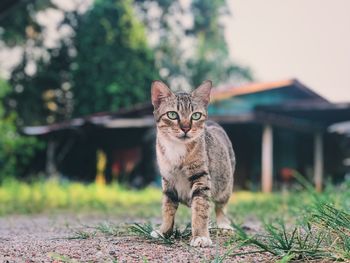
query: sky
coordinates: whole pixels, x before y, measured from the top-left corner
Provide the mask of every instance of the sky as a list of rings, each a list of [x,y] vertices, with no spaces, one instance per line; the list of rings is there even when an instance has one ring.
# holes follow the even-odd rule
[[[232,58],[241,64],[249,66],[253,71],[255,78],[259,81],[274,81],[292,78],[297,78],[304,84],[326,98],[333,102],[350,102],[350,0],[271,0],[228,0],[232,16],[227,23],[226,37],[228,42]]]

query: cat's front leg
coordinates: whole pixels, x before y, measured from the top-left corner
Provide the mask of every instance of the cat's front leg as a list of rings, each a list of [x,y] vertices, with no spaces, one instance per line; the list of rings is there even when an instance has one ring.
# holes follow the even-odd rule
[[[207,247],[213,245],[209,235],[209,226],[210,204],[210,184],[208,180],[201,180],[194,183],[192,187],[192,200],[191,204],[192,216],[192,239],[190,245],[197,247]]]
[[[177,194],[175,190],[168,189],[164,189],[163,193],[162,206],[162,222],[161,226],[159,230],[155,230],[151,232],[151,236],[155,238],[157,238],[160,236],[168,236],[172,234],[174,223],[175,216],[178,206],[178,201]]]

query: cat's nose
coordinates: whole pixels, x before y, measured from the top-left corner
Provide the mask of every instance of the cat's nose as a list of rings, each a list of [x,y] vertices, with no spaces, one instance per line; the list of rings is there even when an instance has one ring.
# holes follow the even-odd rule
[[[181,130],[186,133],[192,128],[189,126],[181,126]]]

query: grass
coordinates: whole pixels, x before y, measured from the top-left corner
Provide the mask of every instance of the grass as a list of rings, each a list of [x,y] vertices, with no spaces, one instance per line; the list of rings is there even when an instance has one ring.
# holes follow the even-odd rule
[[[93,211],[110,213],[119,215],[141,217],[148,219],[159,215],[162,194],[160,189],[151,187],[141,190],[134,190],[115,184],[110,185],[86,184],[71,182],[60,182],[56,180],[39,181],[32,183],[27,183],[14,180],[9,180],[0,185],[0,215],[37,213],[67,210],[77,212],[86,212]],[[244,217],[250,214],[259,217],[265,217],[267,214],[274,215],[281,212],[289,214],[293,214],[298,207],[306,203],[310,203],[309,193],[303,192],[299,192],[297,196],[291,193],[284,195],[278,193],[270,194],[256,193],[245,191],[235,192],[230,202],[229,211],[233,218],[244,219]],[[176,215],[181,218],[188,218],[189,212],[187,208],[183,209],[181,207]],[[303,199],[302,204],[299,199]]]
[[[106,222],[101,222],[103,223],[100,223],[95,227],[97,231],[101,232],[103,234],[110,236],[118,236],[119,232],[120,234],[120,229],[116,226],[110,223]]]
[[[251,247],[253,249],[245,254],[264,253],[268,253],[278,258],[280,262],[288,262],[294,260],[301,260],[306,261],[315,260],[350,261],[350,212],[349,199],[350,187],[349,183],[345,183],[340,187],[337,188],[329,187],[321,194],[316,193],[311,185],[306,181],[297,175],[297,178],[306,189],[303,198],[299,198],[299,205],[294,204],[293,198],[288,200],[289,204],[281,210],[289,207],[298,212],[294,216],[286,211],[288,216],[286,222],[282,220],[283,216],[277,216],[274,223],[264,223],[264,227],[260,234],[251,235],[240,226],[236,224],[232,224],[236,230],[236,236],[227,243],[228,247],[232,244],[239,243],[241,247]],[[238,256],[241,254],[232,252],[231,256]]]
[[[13,180],[9,180],[0,185],[0,215],[15,214],[37,213],[55,210],[68,210],[80,212],[88,211],[92,209],[99,211],[109,211],[116,208],[122,210],[126,207],[135,207],[132,211],[138,214],[144,213],[147,217],[147,212],[143,207],[160,203],[161,197],[161,192],[159,189],[150,187],[140,191],[128,189],[117,184],[111,185],[86,184],[70,182],[60,182],[56,180],[40,181],[32,183],[26,183]],[[153,215],[152,208],[149,212]]]
[[[301,180],[304,190],[275,195],[263,195],[253,201],[249,199],[247,193],[239,193],[236,199],[242,199],[238,202],[233,201],[229,208],[231,214],[242,212],[240,216],[232,217],[243,221],[249,216],[253,215],[258,217],[264,224],[259,234],[248,231],[238,223],[234,223],[235,235],[226,242],[226,251],[222,254],[217,254],[212,262],[222,262],[229,257],[237,257],[250,254],[268,254],[273,256],[276,262],[305,261],[350,261],[350,184],[346,183],[337,187],[329,187],[321,194],[315,192],[310,184]],[[152,224],[142,225],[138,224],[133,226],[135,233],[152,240],[150,233],[153,229]],[[160,241],[169,244],[177,243],[177,238],[169,236]],[[240,248],[248,248],[248,251],[240,252]]]
[[[229,257],[237,257],[248,254],[267,254],[273,256],[277,262],[287,262],[295,260],[314,261],[326,260],[339,261],[350,261],[350,183],[346,182],[340,186],[328,186],[322,194],[314,192],[312,186],[305,181],[300,180],[302,186],[296,190],[279,193],[268,194],[247,192],[242,191],[234,193],[228,208],[229,217],[234,219],[235,235],[227,238],[225,252],[216,254],[213,262],[223,262]],[[109,185],[66,183],[59,182],[55,180],[34,182],[30,184],[12,180],[3,183],[0,187],[0,215],[31,213],[71,211],[78,212],[101,212],[127,218],[134,218],[152,221],[155,217],[160,219],[161,195],[160,189],[150,187],[141,191],[131,190],[119,185]],[[176,220],[178,225],[187,226],[183,228],[176,227],[173,235],[155,241],[150,235],[155,225],[137,223],[126,229],[107,222],[103,222],[94,226],[92,231],[73,231],[70,239],[85,239],[94,238],[96,233],[114,237],[121,235],[136,235],[149,240],[171,246],[178,243],[188,243],[191,233],[188,223],[190,219],[190,209],[180,206]],[[244,223],[252,219],[262,221],[262,229],[258,234],[246,229]],[[247,249],[242,252],[241,248]]]
[[[229,245],[239,243],[243,247],[246,245],[257,249],[249,252],[249,254],[256,253],[268,253],[279,258],[284,262],[291,260],[308,260],[326,259],[340,261],[346,261],[350,260],[350,241],[350,225],[349,223],[350,217],[349,213],[325,203],[316,200],[311,215],[303,219],[308,224],[297,224],[288,228],[284,222],[272,223],[265,224],[263,233],[254,235],[250,235],[241,226],[234,225],[236,232],[236,236],[227,243]],[[232,253],[232,255],[241,255],[238,253]]]
[[[151,236],[151,232],[155,229],[153,227],[150,223],[142,224],[136,223],[132,225],[131,225],[129,229],[131,233],[135,235],[144,237],[147,239],[170,245],[174,244],[177,241],[183,240],[187,240],[190,238],[191,234],[191,228],[190,224],[187,224],[185,228],[181,230],[176,225],[172,235],[168,236],[161,236],[160,235],[158,239],[156,239]]]
[[[57,253],[53,252],[50,252],[49,255],[50,259],[52,259],[54,263],[55,262],[70,263],[74,263],[79,262],[75,260],[70,258],[71,257],[64,256],[66,255],[61,255]]]
[[[94,183],[86,184],[71,182],[60,182],[57,180],[38,181],[33,183],[27,183],[14,180],[9,180],[0,185],[0,215],[17,214],[26,214],[67,210],[77,212],[86,212],[93,211],[109,213],[126,216],[142,217],[148,219],[159,215],[162,194],[160,188],[149,187],[142,190],[137,190],[129,189],[118,184],[106,185],[102,185]],[[247,192],[242,191],[234,194],[231,200],[234,208],[234,213],[240,215],[246,215],[251,210],[257,211],[259,215],[264,215],[266,210],[274,210],[280,207],[284,201],[279,194],[267,194]],[[181,218],[188,218],[189,214],[188,209],[180,209],[177,215]]]
[[[92,238],[96,236],[96,232],[90,232],[82,230],[75,230],[72,236],[67,237],[67,239],[74,240],[81,240],[88,239]]]
[[[300,213],[301,217],[297,220],[295,224],[288,224],[281,220],[271,223],[264,223],[263,229],[257,234],[251,234],[241,226],[233,224],[236,234],[230,237],[226,236],[228,240],[225,244],[227,250],[222,254],[216,254],[214,259],[210,262],[224,262],[225,259],[235,257],[251,254],[269,254],[273,256],[277,262],[286,262],[298,260],[307,261],[316,261],[320,260],[337,261],[350,261],[350,213],[322,201],[316,199],[312,205],[304,208],[309,214]],[[145,224],[135,224],[130,227],[130,231],[135,235],[160,243],[168,245],[173,245],[182,240],[189,240],[191,233],[189,225],[182,232],[175,228],[173,236],[166,236],[159,239],[155,239],[150,235],[154,228],[150,223]],[[236,252],[241,248],[248,247],[248,250],[244,252]]]

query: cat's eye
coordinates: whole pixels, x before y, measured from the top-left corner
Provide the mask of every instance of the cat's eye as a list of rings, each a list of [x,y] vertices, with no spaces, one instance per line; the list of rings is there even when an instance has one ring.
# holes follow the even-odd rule
[[[173,120],[178,119],[178,114],[177,113],[173,111],[169,111],[168,113],[167,111],[167,115],[169,119]]]
[[[201,118],[202,114],[198,112],[196,112],[192,114],[191,118],[194,120],[199,120]]]

